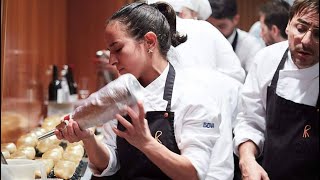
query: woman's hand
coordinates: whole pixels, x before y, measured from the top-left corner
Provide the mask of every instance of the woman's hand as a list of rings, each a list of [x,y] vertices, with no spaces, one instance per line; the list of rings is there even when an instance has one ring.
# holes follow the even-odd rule
[[[138,106],[139,112],[137,113],[131,108],[129,107],[128,106],[126,110],[128,115],[131,117],[132,123],[131,123],[121,116],[122,115],[116,114],[116,118],[120,124],[121,123],[126,129],[125,131],[121,131],[118,129],[114,127],[113,130],[117,136],[124,138],[132,145],[141,150],[143,148],[149,143],[153,141],[154,141],[154,139],[151,134],[150,131],[147,120],[144,117],[145,114],[144,109],[142,102],[138,102]]]
[[[70,142],[71,143],[86,139],[94,136],[94,132],[90,129],[81,130],[77,122],[72,119],[69,119],[69,115],[64,117],[64,120],[69,122],[67,123],[65,128],[57,128],[57,130],[55,130],[55,135],[56,135],[58,139],[64,139]]]

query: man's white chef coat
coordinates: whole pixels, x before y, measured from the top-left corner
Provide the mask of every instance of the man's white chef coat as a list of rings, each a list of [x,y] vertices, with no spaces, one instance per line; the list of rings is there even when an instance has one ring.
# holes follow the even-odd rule
[[[189,19],[182,19],[177,16],[177,32],[187,34],[188,40],[176,47],[177,52],[181,57],[181,61],[171,61],[174,67],[189,67],[193,68],[198,67],[210,67],[220,72],[224,73],[233,78],[243,83],[245,78],[245,72],[241,65],[237,56],[233,50],[231,45],[225,38],[218,29],[206,21]]]
[[[250,70],[245,83],[242,89],[242,94],[240,98],[241,105],[238,107],[240,112],[237,117],[238,123],[234,130],[235,135],[234,140],[234,150],[237,155],[238,153],[238,148],[239,144],[250,139],[259,147],[260,153],[262,152],[265,139],[264,137],[266,126],[266,104],[267,88],[271,83],[272,79],[285,51],[288,47],[288,41],[284,41],[267,47],[257,53],[251,70]],[[292,60],[290,50],[283,69],[279,73],[279,77],[276,91],[277,95],[293,102],[312,106],[316,106],[317,99],[319,92],[319,62],[311,67],[299,70]]]
[[[250,67],[253,62],[253,59],[255,55],[258,51],[264,47],[259,41],[258,39],[246,32],[242,30],[238,29],[237,29],[230,35],[232,36],[228,37],[228,41],[232,44],[235,38],[236,34],[237,31],[238,35],[237,42],[236,46],[235,51],[240,61],[241,65],[247,73],[249,71]]]

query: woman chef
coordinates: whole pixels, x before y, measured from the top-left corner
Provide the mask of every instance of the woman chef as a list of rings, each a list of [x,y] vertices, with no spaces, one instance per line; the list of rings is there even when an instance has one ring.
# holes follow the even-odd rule
[[[179,56],[168,56],[168,51],[174,51],[173,47],[185,41],[186,37],[179,36],[175,29],[175,12],[167,3],[158,3],[151,6],[144,3],[133,3],[124,7],[114,14],[107,22],[105,28],[105,33],[107,48],[110,52],[110,63],[116,66],[120,74],[131,73],[136,77],[144,88],[144,100],[138,103],[138,112],[128,107],[126,110],[131,120],[126,119],[118,114],[115,119],[103,125],[104,141],[100,142],[96,140],[93,132],[89,130],[81,130],[76,122],[70,119],[67,128],[55,132],[59,140],[63,138],[71,142],[82,140],[90,161],[89,165],[95,176],[110,176],[116,173],[120,175],[122,179],[204,179],[208,169],[211,153],[216,141],[219,137],[220,114],[219,107],[202,91],[205,87],[199,85],[197,81],[191,78],[186,79],[183,70],[177,72],[169,62],[172,58],[176,58]]]

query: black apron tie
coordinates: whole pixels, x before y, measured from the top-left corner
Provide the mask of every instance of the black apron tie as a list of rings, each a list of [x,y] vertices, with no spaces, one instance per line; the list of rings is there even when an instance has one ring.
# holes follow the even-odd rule
[[[238,32],[236,31],[235,37],[233,42],[232,43],[233,50],[235,53],[237,44],[238,38]]]
[[[171,64],[170,62],[169,65],[169,69],[168,74],[166,79],[164,95],[163,94],[163,99],[167,101],[168,101],[167,108],[166,106],[166,111],[171,111],[171,103],[173,88],[175,77],[175,70]]]

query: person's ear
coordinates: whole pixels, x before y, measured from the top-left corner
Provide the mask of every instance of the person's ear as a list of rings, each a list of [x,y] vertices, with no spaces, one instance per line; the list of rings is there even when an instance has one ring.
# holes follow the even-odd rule
[[[241,15],[237,14],[233,17],[232,21],[235,26],[237,26],[240,20],[240,16]]]
[[[288,36],[289,30],[290,26],[289,28],[290,24],[290,20],[288,23],[285,31]]]
[[[148,53],[150,53],[154,51],[156,45],[157,39],[157,37],[155,33],[150,31],[151,32],[147,32],[144,36],[145,43],[147,50]]]
[[[271,27],[271,31],[274,36],[279,36],[280,35],[280,31],[278,27],[276,25],[272,25]]]

